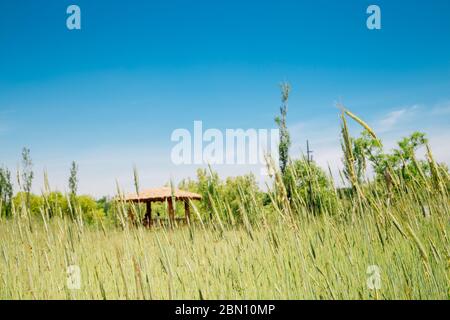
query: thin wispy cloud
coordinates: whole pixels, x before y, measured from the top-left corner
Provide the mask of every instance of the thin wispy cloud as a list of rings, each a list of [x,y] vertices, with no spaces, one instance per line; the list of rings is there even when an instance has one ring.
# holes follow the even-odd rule
[[[411,119],[411,117],[415,114],[419,107],[418,104],[410,107],[405,107],[397,110],[391,111],[384,117],[379,121],[377,127],[376,125],[376,130],[381,133],[390,131],[402,122],[405,122]]]

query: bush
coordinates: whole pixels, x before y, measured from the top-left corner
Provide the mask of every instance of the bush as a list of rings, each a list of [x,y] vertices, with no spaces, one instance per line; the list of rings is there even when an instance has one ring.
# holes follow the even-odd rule
[[[254,175],[250,174],[234,177],[229,177],[224,181],[220,179],[217,173],[211,170],[199,169],[197,172],[197,182],[191,179],[182,181],[179,185],[179,188],[199,193],[202,197],[202,201],[200,206],[200,210],[205,218],[213,218],[216,212],[222,220],[229,222],[233,221],[237,221],[241,222],[243,218],[243,209],[249,217],[252,222],[256,214],[255,210],[249,211],[247,207],[252,204],[248,201],[248,197],[254,197],[257,203],[262,206],[264,194],[260,191]]]
[[[44,194],[42,197],[44,204],[46,210],[49,217],[58,216],[62,216],[68,213],[69,209],[68,208],[68,202],[66,197],[60,192],[51,192],[47,194]]]
[[[40,196],[30,193],[30,211],[32,215],[41,216],[41,209],[45,212],[49,218],[57,216],[63,216],[72,217],[67,197],[60,192],[51,192]],[[77,196],[71,199],[72,210],[75,210],[82,213],[83,220],[89,223],[93,223],[97,222],[105,217],[105,212],[101,206],[97,204],[97,203],[93,197],[86,195],[80,195],[82,196]],[[13,197],[13,201],[16,212],[19,212],[26,207],[26,192],[19,192]]]
[[[309,162],[303,159],[301,160],[295,160],[290,163],[285,174],[285,185],[288,192],[292,198],[311,209],[316,213],[329,209],[336,200],[336,196],[335,194],[332,180],[327,176],[323,169],[316,165],[313,161]]]
[[[101,221],[105,217],[105,213],[103,209],[98,206],[96,200],[90,196],[86,195],[80,195],[82,196],[77,196],[75,201],[76,205],[81,211],[83,216],[83,220],[89,223],[95,223]]]
[[[44,201],[42,197],[32,194],[30,194],[30,210],[31,214],[36,215],[41,215],[41,211],[40,211],[43,207],[44,205]],[[25,207],[26,209],[27,194],[24,192],[18,192],[13,198],[13,202],[16,212],[21,212]]]

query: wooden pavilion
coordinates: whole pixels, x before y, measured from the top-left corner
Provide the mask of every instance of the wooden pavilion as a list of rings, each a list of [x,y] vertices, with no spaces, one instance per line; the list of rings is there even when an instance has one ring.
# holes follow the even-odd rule
[[[138,194],[134,193],[125,195],[123,200],[127,202],[140,203],[146,203],[146,211],[143,222],[147,226],[151,226],[154,219],[152,221],[152,208],[151,206],[152,202],[163,202],[167,201],[168,205],[168,216],[171,223],[175,221],[174,201],[184,201],[185,215],[184,219],[187,223],[190,219],[190,209],[189,200],[201,200],[201,196],[198,194],[186,191],[175,189],[168,187],[163,187],[161,188],[155,188],[143,190]]]

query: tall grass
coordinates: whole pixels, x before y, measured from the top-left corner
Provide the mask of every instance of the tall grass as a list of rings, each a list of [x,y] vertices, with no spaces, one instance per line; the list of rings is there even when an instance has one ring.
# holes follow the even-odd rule
[[[20,219],[3,221],[0,226],[0,299],[7,299],[243,299],[386,299],[448,299],[449,280],[448,271],[448,217],[436,213],[425,219],[419,210],[405,201],[406,211],[398,212],[399,208],[393,208],[390,214],[396,216],[396,222],[386,223],[386,219],[368,213],[364,223],[361,218],[350,224],[325,215],[288,224],[283,222],[267,224],[263,219],[256,226],[248,227],[204,226],[197,224],[174,230],[159,229],[150,232],[144,228],[114,229],[105,231],[100,228],[81,226],[70,220],[56,218],[35,227],[32,232]],[[66,270],[69,265],[78,265],[81,269],[81,290],[69,290],[66,285],[67,277]],[[381,273],[381,288],[375,291],[368,289],[366,272],[369,265],[379,266]]]
[[[78,207],[70,209],[76,218],[55,214],[51,219],[50,210],[58,211],[43,205],[40,217],[33,216],[25,205],[13,208],[12,219],[0,220],[0,299],[286,299],[450,299],[450,261],[448,177],[435,163],[429,147],[427,153],[432,176],[422,175],[410,181],[405,181],[391,170],[392,179],[360,183],[354,174],[351,141],[343,112],[343,138],[346,166],[352,189],[322,188],[310,169],[301,172],[292,167],[288,168],[289,175],[309,181],[314,194],[314,211],[306,196],[296,193],[292,180],[284,179],[280,172],[271,168],[273,183],[267,193],[268,203],[260,200],[260,194],[242,184],[237,185],[237,203],[230,204],[227,198],[222,196],[216,180],[210,180],[204,199],[208,204],[201,207],[192,202],[193,218],[189,225],[147,229],[128,218],[129,211],[140,218],[139,204],[130,208],[119,200],[115,205],[117,226],[83,224],[83,215]],[[67,285],[67,268],[72,264],[81,268],[81,289],[70,289]],[[380,272],[380,286],[376,289],[368,285],[371,275],[369,266],[376,266]],[[135,169],[136,190],[140,189]],[[355,115],[347,113],[353,119],[359,119]]]
[[[379,194],[367,195],[362,204],[358,198],[352,200],[336,198],[339,202],[331,209],[326,207],[324,214],[312,216],[307,205],[297,204],[293,210],[283,191],[274,189],[271,193],[275,215],[267,214],[258,202],[253,202],[251,194],[242,194],[241,209],[244,223],[234,226],[221,220],[218,212],[216,218],[204,222],[194,203],[197,220],[188,226],[171,229],[160,228],[151,230],[131,225],[120,228],[85,225],[79,220],[61,217],[49,219],[44,211],[40,220],[25,213],[14,212],[15,218],[2,221],[0,225],[0,299],[7,299],[216,299],[376,299],[445,299],[449,297],[449,230],[448,199],[436,194],[424,197],[410,189],[389,203]],[[80,290],[69,290],[66,285],[68,265],[78,265],[81,269],[82,286]],[[371,265],[379,266],[382,286],[377,290],[369,290],[367,268]],[[211,210],[227,207],[217,198]],[[258,213],[258,219],[251,223],[247,217]],[[428,213],[422,214],[425,205]]]

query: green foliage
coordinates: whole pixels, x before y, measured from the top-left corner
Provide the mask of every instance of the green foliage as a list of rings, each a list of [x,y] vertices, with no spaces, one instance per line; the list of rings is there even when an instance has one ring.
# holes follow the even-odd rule
[[[179,184],[179,188],[199,193],[202,197],[200,208],[205,218],[213,219],[215,217],[227,222],[232,223],[238,221],[242,221],[244,208],[249,204],[242,200],[247,195],[252,195],[257,202],[261,203],[263,198],[263,194],[259,189],[254,175],[250,174],[236,177],[228,177],[224,182],[220,179],[217,173],[211,170],[197,169],[197,181],[189,179],[183,181]],[[256,219],[255,214],[251,214],[247,218],[251,220]]]
[[[0,218],[2,215],[7,216],[7,217],[11,215],[11,202],[13,194],[13,188],[11,180],[11,175],[10,171],[6,168],[1,168],[0,166]]]
[[[332,180],[327,175],[315,162],[304,159],[298,159],[300,160],[295,160],[290,163],[286,172],[285,182],[286,186],[293,198],[297,199],[300,203],[304,204],[315,213],[322,213],[328,206],[335,204],[336,197]]]
[[[69,211],[67,198],[60,192],[50,192],[46,194],[45,194],[41,197],[43,200],[45,205],[44,207],[46,210],[47,214],[50,218],[55,216],[59,216],[60,217],[67,214]]]
[[[425,136],[425,133],[419,132],[414,132],[408,137],[404,138],[398,142],[399,149],[395,150],[394,152],[399,158],[404,160],[409,161],[415,158],[415,153],[418,148],[424,146],[428,141]]]
[[[208,218],[213,218],[213,212],[214,200],[218,194],[222,192],[221,188],[222,188],[220,179],[217,173],[209,169],[209,172],[205,169],[197,169],[197,181],[190,179],[186,179],[180,182],[179,188],[187,190],[198,193],[202,196],[202,201],[200,206],[201,212],[206,212]]]
[[[22,213],[24,210],[28,209],[32,215],[39,216],[41,215],[41,211],[44,207],[44,200],[42,197],[32,194],[28,194],[25,192],[19,192],[13,197],[12,201],[16,210],[18,213]]]
[[[248,174],[242,176],[232,177],[228,177],[225,181],[223,189],[222,199],[226,202],[234,216],[235,220],[242,221],[243,214],[241,208],[250,205],[255,205],[250,202],[244,201],[243,197],[248,196],[252,196],[257,203],[261,203],[262,199],[262,194],[259,190],[254,174]],[[247,208],[247,212],[252,212],[253,214],[248,216],[250,221],[255,221],[257,213],[248,209]]]
[[[32,182],[34,177],[34,173],[32,169],[32,162],[30,154],[30,149],[24,147],[22,151],[22,176],[21,185],[26,194],[26,203],[29,208],[30,208],[31,204],[31,194],[30,196],[32,186]]]
[[[68,199],[68,196],[64,196],[61,192],[50,192],[39,196],[31,193],[29,196],[30,202],[29,210],[32,216],[41,217],[42,214],[49,218],[58,217],[72,217]],[[93,197],[86,195],[75,196],[74,198],[76,205],[72,210],[78,214],[81,214],[83,220],[89,223],[93,223],[97,222],[105,217],[105,212],[103,208],[97,204],[97,203]],[[27,208],[26,202],[27,200],[27,194],[24,192],[18,192],[13,198],[13,202],[17,212],[21,212]]]
[[[414,132],[409,136],[402,139],[397,143],[398,147],[393,149],[391,153],[386,153],[373,137],[367,131],[363,131],[360,137],[353,140],[353,149],[357,159],[356,163],[359,178],[361,181],[366,171],[367,165],[366,161],[369,161],[375,172],[377,180],[384,180],[387,172],[397,177],[406,183],[416,180],[423,180],[430,176],[430,166],[428,162],[424,160],[417,160],[416,153],[418,149],[425,146],[427,142],[425,134],[420,132]]]
[[[281,90],[282,96],[281,98],[282,104],[280,107],[280,116],[275,117],[275,121],[279,128],[280,139],[279,144],[279,157],[280,169],[283,175],[285,173],[288,162],[289,156],[289,149],[291,144],[289,132],[287,127],[286,118],[287,114],[289,94],[291,89],[290,84],[285,82],[281,84]]]
[[[77,174],[78,172],[78,167],[75,161],[73,161],[71,165],[69,181],[69,191],[71,195],[75,195],[77,194],[78,182]]]
[[[90,196],[86,195],[76,196],[76,201],[77,205],[81,212],[83,216],[83,220],[87,221],[88,223],[92,223],[97,222],[104,218],[105,214],[105,213],[102,209],[97,206],[97,201],[96,203],[95,199]]]
[[[97,207],[105,212],[105,215],[108,215],[112,207],[112,202],[110,198],[106,196],[104,196],[102,197],[96,201],[97,203]]]
[[[353,154],[355,158],[355,163],[357,179],[361,183],[365,180],[365,176],[368,165],[368,161],[371,161],[372,163],[376,163],[376,156],[379,155],[382,150],[381,146],[375,138],[365,129],[361,134],[361,136],[355,139],[352,139],[353,145]]]

